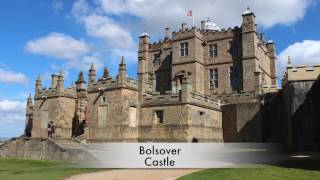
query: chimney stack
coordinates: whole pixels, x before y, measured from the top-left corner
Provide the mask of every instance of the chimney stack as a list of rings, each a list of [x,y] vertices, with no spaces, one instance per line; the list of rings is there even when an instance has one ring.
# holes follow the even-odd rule
[[[51,88],[54,89],[57,87],[58,77],[58,75],[54,74],[52,74],[51,84]]]
[[[182,23],[182,25],[181,30],[183,31],[187,30],[186,29],[187,24],[186,23]]]
[[[205,31],[205,21],[203,19],[201,22],[201,30],[204,31]]]
[[[167,26],[165,29],[165,40],[169,39],[170,37],[169,38],[170,34],[169,36],[169,30],[170,30]]]
[[[260,39],[263,43],[264,41],[264,34],[262,33],[260,33]]]

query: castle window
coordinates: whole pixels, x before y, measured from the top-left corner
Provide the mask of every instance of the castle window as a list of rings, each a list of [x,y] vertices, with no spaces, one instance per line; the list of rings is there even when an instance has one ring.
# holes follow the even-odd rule
[[[214,88],[218,88],[219,83],[218,82],[218,70],[216,67],[214,70],[213,68],[213,72],[214,84]]]
[[[213,69],[209,69],[209,88],[212,89],[214,88],[214,80],[213,82],[214,78]]]
[[[101,103],[106,103],[106,97],[101,97]]]
[[[136,119],[137,111],[136,107],[129,107],[129,127],[136,127]]]
[[[163,124],[164,121],[163,116],[163,111],[161,110],[157,111],[155,111],[155,120],[156,124]]]
[[[161,63],[160,58],[160,54],[154,54],[154,56],[153,61],[155,65],[160,65],[160,61]]]
[[[213,44],[209,45],[209,56],[212,57],[217,57],[218,55],[218,53],[217,44]]]
[[[228,44],[228,54],[232,55],[233,53],[233,41],[229,41]]]
[[[229,86],[232,87],[233,87],[234,79],[234,70],[233,66],[230,66],[229,69]]]
[[[199,111],[199,119],[202,127],[204,125],[205,117],[205,112],[201,111]]]
[[[186,42],[184,43],[180,43],[180,55],[183,56],[188,56],[188,43]]]

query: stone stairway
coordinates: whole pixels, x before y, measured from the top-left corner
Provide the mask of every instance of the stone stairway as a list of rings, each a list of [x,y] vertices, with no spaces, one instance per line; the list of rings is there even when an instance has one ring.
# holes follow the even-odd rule
[[[80,143],[76,142],[71,139],[53,139],[54,142],[60,146],[65,149],[84,149],[84,148]]]

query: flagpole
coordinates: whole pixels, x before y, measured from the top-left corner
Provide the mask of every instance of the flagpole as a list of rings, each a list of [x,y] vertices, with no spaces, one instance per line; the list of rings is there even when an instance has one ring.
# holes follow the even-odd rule
[[[193,8],[192,10],[192,27],[194,27],[194,16],[195,14]]]

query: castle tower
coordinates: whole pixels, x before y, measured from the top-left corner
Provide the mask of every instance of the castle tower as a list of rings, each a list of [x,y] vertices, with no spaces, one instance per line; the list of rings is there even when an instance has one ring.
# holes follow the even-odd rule
[[[33,116],[33,100],[31,94],[29,94],[29,96],[27,100],[26,109],[26,119],[25,124],[26,122],[25,131],[25,136],[30,137],[31,137],[32,126]]]
[[[138,90],[140,98],[138,99],[142,100],[141,99],[145,93],[146,88],[147,74],[146,69],[147,71],[147,64],[146,60],[148,59],[148,53],[150,40],[150,36],[146,33],[144,33],[140,35],[139,39],[139,43],[138,60]]]
[[[96,71],[93,63],[92,62],[90,69],[89,68],[88,79],[88,86],[91,87],[92,85],[96,80]]]
[[[42,81],[40,76],[40,74],[37,78],[35,85],[35,94],[37,95],[42,89]]]
[[[242,62],[243,64],[242,69],[243,75],[242,73],[243,81],[243,90],[248,92],[252,92],[257,90],[260,83],[261,75],[261,74],[256,68],[256,55],[255,57],[256,51],[256,44],[258,43],[258,39],[256,34],[257,32],[257,28],[255,22],[255,16],[253,12],[251,11],[249,7],[248,7],[246,11],[242,14],[243,19],[242,26]]]
[[[267,44],[266,45],[267,49],[268,49],[271,61],[270,62],[270,69],[271,73],[270,71],[272,81],[271,83],[272,85],[276,85],[276,73],[275,69],[276,53],[276,49],[275,44],[272,40],[268,40]]]
[[[64,91],[64,75],[62,70],[61,70],[58,77],[57,88],[57,93],[63,93]]]
[[[126,66],[124,59],[124,58],[122,55],[121,61],[119,65],[118,79],[118,83],[121,85],[124,85],[125,82],[127,77]]]

